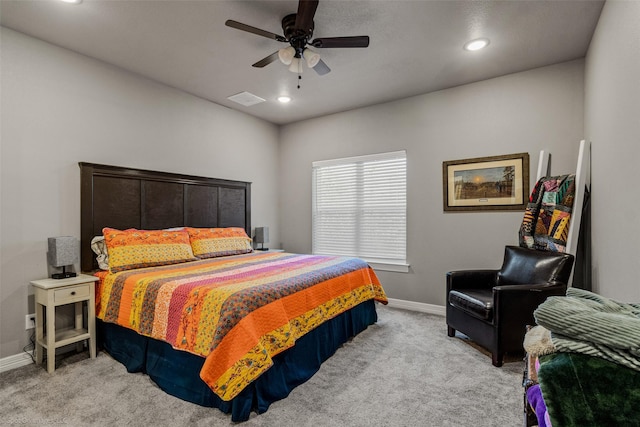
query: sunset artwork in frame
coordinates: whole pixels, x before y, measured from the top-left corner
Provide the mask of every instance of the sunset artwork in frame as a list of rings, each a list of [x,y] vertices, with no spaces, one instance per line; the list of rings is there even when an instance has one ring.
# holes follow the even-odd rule
[[[443,162],[443,191],[444,211],[500,211],[525,210],[528,201],[529,185],[529,153],[518,153],[514,154],[449,161]]]

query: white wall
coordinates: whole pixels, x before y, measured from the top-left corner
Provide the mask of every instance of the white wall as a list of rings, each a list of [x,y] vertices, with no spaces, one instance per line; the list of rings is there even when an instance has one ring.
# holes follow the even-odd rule
[[[637,187],[640,177],[640,2],[608,0],[605,4],[586,59],[585,85],[585,135],[592,143],[592,214],[593,272],[594,290],[606,296],[624,301],[640,302],[640,252],[637,247],[640,240],[640,200]]]
[[[444,213],[442,201],[442,161],[525,152],[530,153],[531,167],[530,187],[535,183],[535,175],[540,149],[547,148],[553,151],[553,174],[575,172],[579,142],[583,137],[583,106],[584,60],[577,60],[393,102],[284,126],[281,131],[280,152],[281,174],[280,219],[283,248],[293,252],[309,252],[311,248],[311,161],[406,149],[408,161],[408,229],[407,250],[411,273],[380,272],[379,276],[389,297],[437,305],[445,304],[445,275],[447,271],[464,268],[496,268],[500,266],[505,245],[517,243],[517,235],[523,212]]]
[[[80,173],[78,162],[82,161],[252,182],[252,226],[269,225],[274,241],[278,241],[278,127],[263,121],[161,85],[106,64],[2,28],[1,41],[1,188],[0,358],[20,353],[28,341],[24,326],[24,315],[34,310],[29,281],[47,276],[46,237],[62,235],[80,236]]]

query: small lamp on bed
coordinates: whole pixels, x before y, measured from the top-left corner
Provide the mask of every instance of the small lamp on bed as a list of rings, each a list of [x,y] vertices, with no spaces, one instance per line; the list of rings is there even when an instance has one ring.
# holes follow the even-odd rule
[[[57,268],[62,267],[62,273],[56,273],[52,274],[52,279],[61,279],[73,277],[76,277],[76,272],[66,272],[66,266],[75,264],[79,259],[79,241],[74,237],[66,236],[48,238],[48,261],[51,266]]]
[[[255,230],[255,238],[254,240],[256,244],[260,243],[261,247],[255,249],[265,251],[269,249],[264,247],[264,243],[268,243],[269,241],[269,228],[267,227],[256,227]]]

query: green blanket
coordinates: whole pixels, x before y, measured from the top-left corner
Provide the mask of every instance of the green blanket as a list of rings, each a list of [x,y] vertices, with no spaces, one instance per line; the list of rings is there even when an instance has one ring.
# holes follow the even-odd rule
[[[550,297],[533,312],[537,324],[551,331],[551,340],[557,351],[583,354],[600,357],[615,363],[640,371],[640,304],[622,303],[585,290],[574,288],[567,288],[566,297]]]
[[[603,359],[582,354],[562,352],[540,357],[541,366],[537,375],[553,427],[565,427],[612,426],[623,427],[640,426],[640,372]]]

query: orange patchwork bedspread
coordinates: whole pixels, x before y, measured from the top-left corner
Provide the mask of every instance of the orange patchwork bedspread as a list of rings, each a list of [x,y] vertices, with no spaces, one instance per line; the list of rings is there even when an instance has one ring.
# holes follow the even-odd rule
[[[386,304],[387,298],[373,270],[362,259],[269,252],[255,252],[249,254],[208,259],[166,266],[146,268],[115,273],[103,272],[95,273],[101,278],[96,295],[96,312],[99,319],[132,329],[140,334],[167,342],[177,349],[206,357],[200,376],[222,400],[230,400],[272,365],[272,357],[294,345],[297,339],[323,322],[367,300],[374,299]]]

